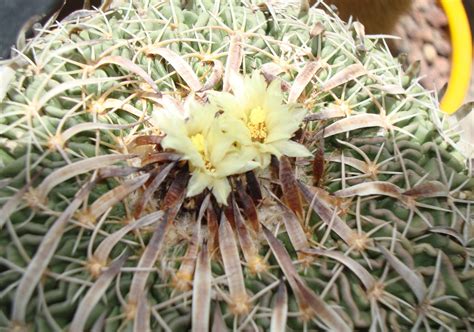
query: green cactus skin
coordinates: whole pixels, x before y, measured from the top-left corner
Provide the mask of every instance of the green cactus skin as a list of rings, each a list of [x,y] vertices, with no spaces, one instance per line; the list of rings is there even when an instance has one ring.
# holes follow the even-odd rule
[[[310,331],[319,330],[428,331],[470,330],[473,320],[473,226],[474,181],[454,145],[455,138],[437,125],[440,115],[433,97],[420,86],[412,68],[405,70],[380,41],[361,35],[356,26],[343,22],[320,7],[300,10],[240,1],[177,1],[135,0],[106,11],[81,12],[40,32],[9,65],[16,72],[0,102],[0,328],[17,331],[177,331],[215,329]],[[203,99],[207,92],[192,85],[221,91],[228,71],[237,65],[242,74],[259,70],[270,80],[277,76],[290,91],[300,84],[299,102],[310,111],[299,139],[313,152],[315,158],[273,160],[270,172],[256,174],[263,198],[257,206],[258,230],[252,222],[253,173],[231,179],[242,186],[233,193],[245,221],[237,228],[238,212],[215,204],[205,205],[204,195],[179,201],[186,179],[186,164],[166,161],[146,163],[148,153],[159,155],[159,130],[149,123],[149,115],[166,94],[181,102],[194,94]],[[171,170],[138,213],[137,202],[167,164]],[[302,199],[304,216],[300,221],[284,198],[293,194]],[[243,235],[247,235],[261,266],[247,260]],[[300,75],[313,68],[315,73],[308,82]],[[299,230],[305,235],[297,241],[292,235]],[[238,191],[247,193],[250,201],[238,196]],[[296,189],[282,184],[289,179]],[[163,56],[163,49],[174,52]]]

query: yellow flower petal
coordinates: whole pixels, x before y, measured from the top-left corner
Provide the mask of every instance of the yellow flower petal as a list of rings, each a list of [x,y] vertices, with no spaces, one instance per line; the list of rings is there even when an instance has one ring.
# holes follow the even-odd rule
[[[214,179],[212,187],[213,187],[212,192],[216,199],[218,203],[225,205],[227,205],[227,199],[230,193],[231,189],[231,187],[227,179],[228,178],[217,178],[215,179]]]
[[[163,131],[166,135],[161,143],[162,147],[166,149],[172,149],[179,153],[183,154],[183,159],[192,161],[190,162],[197,167],[203,167],[204,163],[199,153],[187,134],[187,130],[184,117],[180,112],[165,110],[158,110],[151,115],[159,129]]]
[[[194,146],[191,141],[187,136],[178,136],[166,135],[161,142],[161,146],[166,149],[170,149],[174,150],[179,153],[183,154],[183,160],[190,160],[194,164],[199,167],[203,163],[202,159]]]
[[[234,141],[231,137],[227,137],[223,134],[214,136],[212,130],[208,137],[209,143],[209,159],[212,164],[218,165],[234,147],[233,145]]]
[[[212,181],[209,176],[197,170],[198,171],[194,171],[189,181],[188,187],[187,190],[187,196],[190,197],[200,194],[207,187],[212,183]]]
[[[152,113],[152,119],[154,123],[158,128],[167,134],[175,135],[178,136],[186,134],[186,128],[184,122],[184,115],[176,111],[172,111],[164,109],[155,109]]]
[[[189,134],[192,135],[200,133],[205,135],[207,133],[211,126],[218,110],[215,105],[205,104],[201,104],[196,101],[192,101],[187,103],[186,110],[189,116],[186,122],[186,127]]]
[[[274,147],[283,155],[285,155],[291,157],[309,157],[312,155],[310,151],[303,145],[293,141],[289,140],[281,140],[283,141],[278,141],[271,144]]]
[[[243,76],[233,70],[229,73],[229,85],[234,95],[238,96],[236,97],[241,97],[245,88],[245,81]]]
[[[216,168],[216,176],[220,176],[224,177],[229,176],[235,174],[241,174],[253,169],[259,166],[259,164],[253,161],[255,155],[251,149],[246,149],[229,155],[218,164]]]

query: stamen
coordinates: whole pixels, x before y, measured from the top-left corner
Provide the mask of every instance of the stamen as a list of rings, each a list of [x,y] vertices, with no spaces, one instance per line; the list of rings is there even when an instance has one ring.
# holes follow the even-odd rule
[[[201,155],[205,153],[205,141],[204,136],[200,133],[196,134],[191,137],[191,140],[193,144]]]
[[[215,168],[210,161],[206,154],[206,148],[204,136],[200,133],[199,133],[192,136],[191,135],[191,140],[193,144],[202,157],[204,161],[206,169],[211,172],[215,172]]]
[[[267,129],[265,121],[266,115],[264,109],[259,106],[254,108],[250,112],[249,117],[249,121],[247,122],[247,126],[250,131],[251,137],[253,141],[263,142],[268,135]]]

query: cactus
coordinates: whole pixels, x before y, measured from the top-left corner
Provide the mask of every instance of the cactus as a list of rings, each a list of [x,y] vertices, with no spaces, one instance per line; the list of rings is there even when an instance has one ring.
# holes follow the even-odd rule
[[[369,329],[373,331],[436,330],[470,329],[472,321],[473,278],[472,215],[474,181],[455,145],[458,136],[445,125],[432,96],[419,85],[415,66],[406,68],[391,56],[383,42],[364,35],[358,23],[343,23],[325,5],[280,8],[273,3],[138,0],[120,3],[110,10],[81,11],[39,32],[2,71],[0,133],[0,191],[2,202],[0,214],[0,327],[17,331],[106,331],[265,330],[280,331]]]

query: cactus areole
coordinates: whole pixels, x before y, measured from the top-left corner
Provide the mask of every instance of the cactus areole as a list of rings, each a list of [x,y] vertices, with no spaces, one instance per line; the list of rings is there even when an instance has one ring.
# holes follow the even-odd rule
[[[119,0],[112,8],[77,12],[58,23],[49,23],[0,69],[0,328],[17,331],[191,331],[229,330],[284,331],[321,330],[344,331],[467,330],[472,325],[474,179],[456,147],[457,135],[445,125],[435,99],[419,85],[415,66],[407,66],[391,56],[383,41],[365,35],[358,23],[342,23],[323,2],[311,8],[276,2]]]

